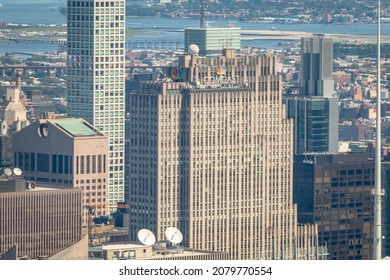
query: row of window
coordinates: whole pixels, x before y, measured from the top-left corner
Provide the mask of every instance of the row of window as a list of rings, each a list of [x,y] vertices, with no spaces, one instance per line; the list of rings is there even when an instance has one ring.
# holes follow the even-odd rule
[[[105,173],[106,171],[106,155],[104,154],[102,155],[92,155],[80,156],[76,156],[76,174],[88,174]]]
[[[104,0],[99,2],[97,1],[87,2],[89,1],[79,1],[75,0],[77,1],[68,1],[68,9],[72,10],[72,7],[90,8],[97,7],[124,7],[124,0],[122,1],[116,1],[118,0],[112,1],[104,1]],[[73,8],[73,10],[81,10],[79,9]],[[88,10],[90,9],[85,9]]]

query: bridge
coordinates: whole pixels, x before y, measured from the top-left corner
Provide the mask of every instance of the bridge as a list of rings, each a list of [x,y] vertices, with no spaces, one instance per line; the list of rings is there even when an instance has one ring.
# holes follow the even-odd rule
[[[310,32],[296,31],[263,30],[241,30],[241,41],[264,40],[290,40],[288,41],[299,40],[303,37],[310,37],[314,34]],[[126,41],[126,48],[134,50],[135,49],[166,50],[180,50],[184,49],[184,39],[136,39],[133,37]],[[57,39],[56,38],[34,37],[23,37],[19,36],[15,37],[3,38],[16,43],[43,44],[57,44],[59,48],[65,49],[67,43],[67,39],[62,37]],[[339,41],[360,42],[375,42],[377,36],[371,35],[336,34],[323,34],[329,37],[333,38],[335,42]],[[171,30],[174,32],[183,33],[184,29],[170,28],[159,28],[153,27],[153,29],[159,30],[157,29]],[[383,41],[385,43],[390,43],[390,36],[384,36]],[[149,29],[147,28],[138,28],[141,29]]]
[[[65,38],[60,38],[56,39],[52,38],[44,38],[24,37],[7,37],[6,39],[12,42],[18,43],[35,44],[55,44],[59,46],[66,46],[67,43],[67,39]]]
[[[20,72],[24,75],[22,76],[26,76],[28,75],[28,71],[35,71],[42,70],[46,72],[49,76],[53,71],[55,76],[62,77],[64,76],[66,68],[66,66],[50,66],[40,65],[32,66],[21,64],[17,65],[17,64],[13,65],[0,65],[0,76],[5,76],[7,70],[11,70],[14,73]]]
[[[15,74],[20,71],[23,75],[23,76],[27,76],[29,71],[45,70],[48,75],[53,74],[58,77],[62,77],[65,75],[67,67],[65,66],[46,66],[42,65],[32,66],[22,64],[16,65],[1,65],[0,63],[0,76],[5,76],[6,74],[6,70],[11,71]],[[153,71],[157,69],[162,69],[168,66],[163,66],[153,65],[151,66],[126,66],[126,67],[130,72],[130,73],[134,71],[136,69],[152,69]]]
[[[182,49],[184,48],[184,40],[178,39],[139,39],[135,40],[131,39],[126,42],[126,47],[129,49],[167,49],[171,50]],[[62,48],[67,46],[67,39],[61,38],[57,39],[47,38],[37,38],[15,37],[11,37],[6,39],[15,43],[38,44],[55,44]]]

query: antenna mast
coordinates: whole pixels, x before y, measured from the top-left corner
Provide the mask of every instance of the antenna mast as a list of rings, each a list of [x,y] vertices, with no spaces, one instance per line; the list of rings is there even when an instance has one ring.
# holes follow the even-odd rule
[[[203,28],[205,27],[205,0],[200,0],[200,27]]]
[[[380,21],[381,17],[380,15],[381,11],[380,0],[378,0],[377,13],[378,17],[377,22],[377,88],[376,117],[376,143],[375,166],[375,187],[373,191],[374,199],[374,247],[373,260],[381,260],[382,242],[382,234],[381,211],[381,196],[385,194],[381,187],[381,75],[380,77],[381,70],[380,61],[381,57],[380,40]]]

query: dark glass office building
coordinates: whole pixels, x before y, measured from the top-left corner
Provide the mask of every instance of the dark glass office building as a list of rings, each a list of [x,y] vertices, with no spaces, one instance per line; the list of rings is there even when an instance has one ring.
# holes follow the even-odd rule
[[[371,259],[373,251],[373,202],[374,198],[370,191],[374,186],[374,161],[367,161],[367,154],[304,154],[295,156],[293,197],[298,209],[298,223],[314,223],[318,225],[319,246],[327,245],[329,253],[328,259],[340,260],[345,259]]]
[[[296,154],[316,152],[338,152],[338,102],[337,98],[326,98],[297,95],[292,95],[290,96],[285,96],[284,100],[287,106],[287,117],[293,119],[294,127],[294,153]]]
[[[382,185],[385,190],[385,196],[382,197],[382,236],[384,236],[382,243],[382,257],[390,256],[390,197],[389,192],[390,194],[390,159],[386,157],[382,164]]]

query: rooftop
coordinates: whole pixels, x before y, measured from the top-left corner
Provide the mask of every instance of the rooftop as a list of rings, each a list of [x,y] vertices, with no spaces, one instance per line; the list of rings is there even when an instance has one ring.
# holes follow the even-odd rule
[[[96,136],[103,136],[103,134],[101,133],[91,125],[84,120],[82,119],[74,119],[68,118],[70,119],[56,119],[50,120],[50,122],[69,133],[70,134],[74,137]]]

